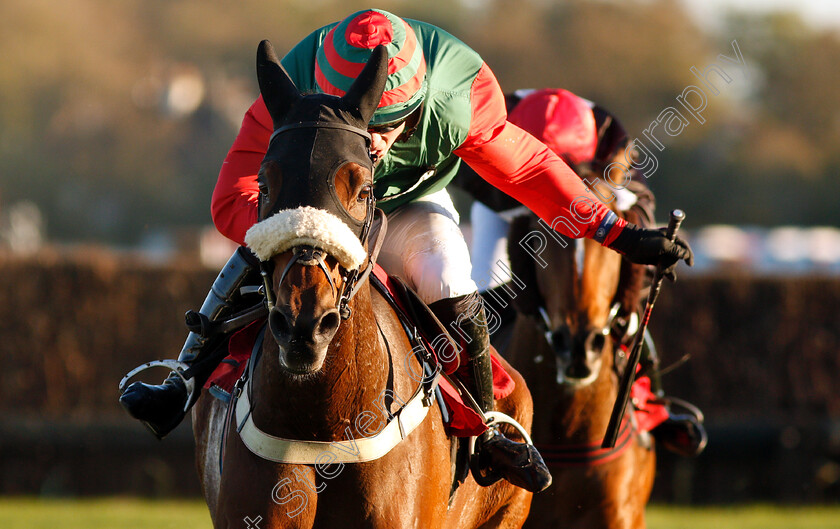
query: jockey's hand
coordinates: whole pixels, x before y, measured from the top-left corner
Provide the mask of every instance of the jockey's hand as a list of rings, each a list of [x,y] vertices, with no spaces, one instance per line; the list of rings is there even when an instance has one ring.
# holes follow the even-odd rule
[[[675,270],[678,262],[683,259],[689,266],[693,266],[693,253],[687,242],[678,236],[673,241],[669,241],[665,234],[665,229],[658,230],[641,228],[629,222],[612,243],[607,246],[623,255],[633,263],[653,265],[660,267],[663,276],[672,281],[676,280]]]

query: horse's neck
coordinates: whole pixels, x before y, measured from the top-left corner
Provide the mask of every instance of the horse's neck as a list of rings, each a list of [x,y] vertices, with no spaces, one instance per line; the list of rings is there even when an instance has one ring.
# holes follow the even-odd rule
[[[343,321],[330,346],[322,369],[316,374],[306,377],[291,377],[281,369],[274,341],[267,337],[262,358],[258,365],[254,383],[254,419],[257,425],[268,433],[280,437],[307,440],[331,441],[347,439],[346,428],[351,428],[358,417],[376,405],[376,398],[387,387],[389,376],[389,357],[379,335],[372,308],[369,290],[363,287],[353,300],[351,317]]]

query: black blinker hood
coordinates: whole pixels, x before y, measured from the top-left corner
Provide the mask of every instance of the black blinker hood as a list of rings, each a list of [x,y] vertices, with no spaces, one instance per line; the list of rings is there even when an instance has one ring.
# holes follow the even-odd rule
[[[266,182],[276,200],[261,212],[261,217],[265,218],[280,210],[308,206],[324,210],[335,215],[361,237],[365,222],[350,215],[337,195],[335,184],[335,173],[345,164],[354,162],[369,170],[372,178],[373,166],[370,156],[370,136],[367,132],[367,126],[381,98],[387,75],[387,52],[383,45],[374,49],[366,66],[343,97],[320,94],[302,96],[281,64],[269,42],[264,40],[259,47],[257,55],[257,71],[261,94],[274,124],[275,131],[272,136],[263,162],[275,161],[281,177],[280,190],[271,189],[276,183],[269,177]]]
[[[357,236],[361,235],[364,219],[357,219],[348,213],[337,194],[335,186],[335,174],[345,164],[354,162],[368,169],[372,175],[373,165],[369,155],[370,137],[366,130],[358,126],[346,124],[347,119],[337,119],[340,109],[322,106],[315,117],[289,123],[277,129],[273,135],[264,161],[275,161],[282,174],[282,184],[276,200],[267,210],[266,216],[280,210],[309,206],[324,210],[336,216],[351,228]],[[335,100],[332,96],[317,96]]]

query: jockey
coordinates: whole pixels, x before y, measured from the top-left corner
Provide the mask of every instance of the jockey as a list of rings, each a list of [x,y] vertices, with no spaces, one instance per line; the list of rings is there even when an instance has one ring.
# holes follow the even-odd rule
[[[691,249],[681,239],[671,243],[659,230],[644,229],[625,222],[595,200],[568,166],[534,137],[506,121],[504,96],[492,72],[477,53],[443,30],[426,23],[402,19],[383,10],[364,10],[309,34],[281,60],[300,92],[344,95],[376,46],[385,44],[389,58],[387,83],[377,110],[369,125],[377,205],[389,215],[389,226],[378,262],[391,274],[401,276],[446,324],[458,329],[471,375],[465,383],[483,413],[495,409],[486,317],[471,272],[469,251],[458,226],[459,217],[446,190],[463,160],[492,185],[518,199],[568,237],[590,237],[640,263],[655,264],[671,269],[681,260],[692,261]],[[211,208],[215,225],[222,234],[242,245],[247,230],[258,221],[258,172],[273,130],[272,121],[260,96],[246,113],[240,131],[224,162],[213,194]],[[481,467],[499,473],[515,485],[537,492],[552,482],[547,468],[535,448],[506,439],[496,428],[490,428],[476,440]],[[171,375],[163,385],[153,386],[135,381],[120,398],[125,408],[162,438],[183,418],[188,396],[181,379]],[[234,293],[254,268],[245,250],[236,253],[223,270],[200,312],[210,319],[234,310]],[[190,364],[213,354],[191,335],[179,357]]]
[[[609,187],[610,196],[601,196],[614,204],[624,217],[642,227],[654,225],[655,200],[642,170],[631,165],[624,153],[629,144],[629,137],[620,122],[602,107],[563,89],[542,89],[538,90],[519,90],[505,97],[509,121],[530,133],[562,158],[581,178],[591,182],[604,177],[605,169],[613,162],[621,164],[625,171],[620,188]],[[527,213],[527,209],[514,199],[491,187],[469,168],[462,168],[455,182],[477,199],[472,206],[472,276],[484,298],[500,315],[510,311],[494,301],[511,290],[503,285],[504,278],[492,270],[499,261],[509,266],[507,251],[507,234],[512,217]],[[612,335],[620,344],[631,344],[638,328],[638,317],[644,306],[643,286],[649,267],[624,259],[616,301],[620,309],[613,323]],[[702,424],[702,415],[693,405],[685,405],[686,413],[674,414],[669,412],[669,419],[653,430],[655,437],[668,449],[680,455],[697,456],[705,448],[707,435]],[[658,374],[659,361],[654,348],[646,346],[641,364],[651,381],[651,389],[663,402],[671,402],[664,394]]]

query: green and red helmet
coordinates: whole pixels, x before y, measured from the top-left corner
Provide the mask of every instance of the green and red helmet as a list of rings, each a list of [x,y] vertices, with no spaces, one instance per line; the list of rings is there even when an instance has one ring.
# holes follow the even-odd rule
[[[337,96],[343,96],[364,67],[374,48],[380,44],[385,45],[388,52],[388,76],[384,93],[370,124],[379,126],[402,121],[422,104],[427,89],[425,58],[414,31],[404,20],[388,12],[376,9],[369,9],[352,14],[330,30],[316,53],[315,75],[316,83],[322,92]]]

